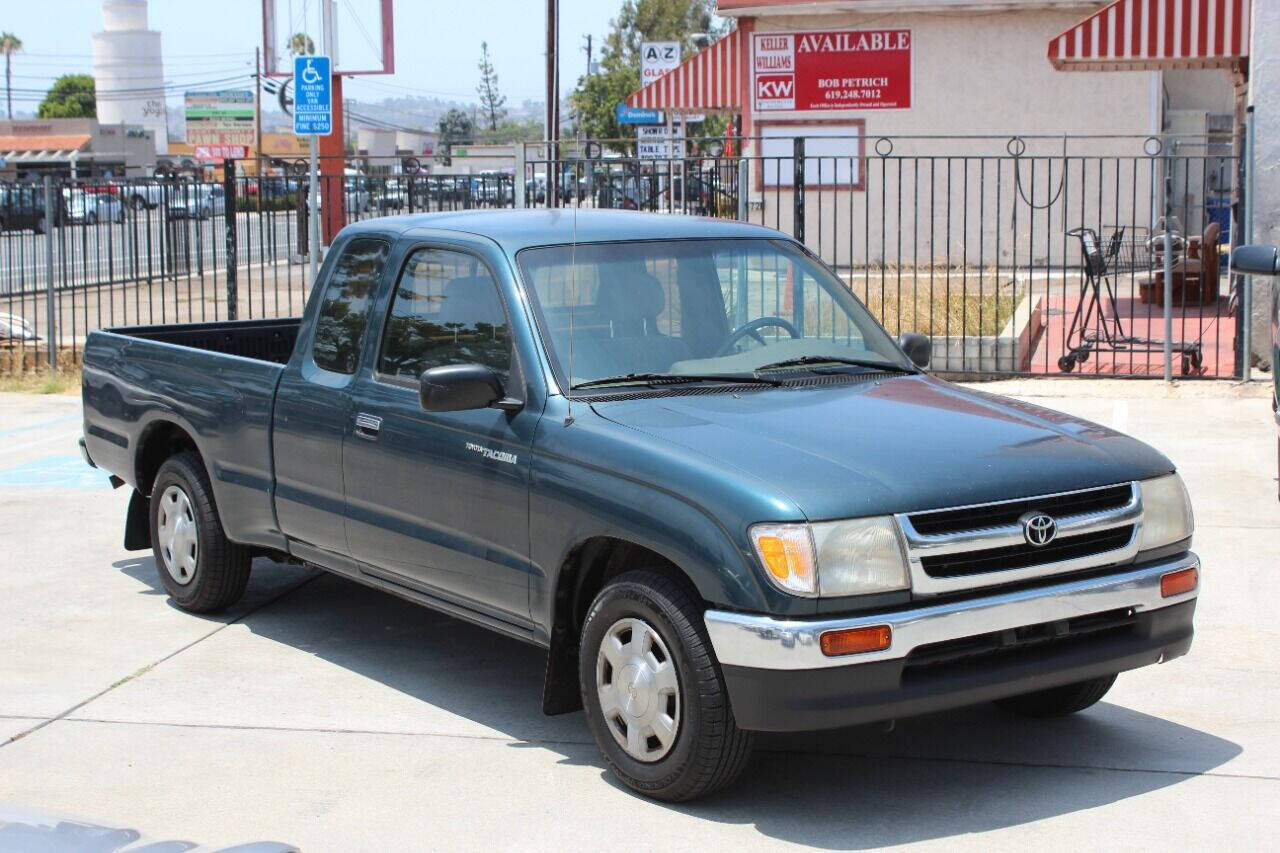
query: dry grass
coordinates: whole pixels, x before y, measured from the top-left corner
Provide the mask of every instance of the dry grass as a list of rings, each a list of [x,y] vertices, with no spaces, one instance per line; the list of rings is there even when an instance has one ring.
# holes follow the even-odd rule
[[[0,392],[11,392],[45,394],[79,394],[81,386],[81,379],[79,370],[50,373],[47,369],[42,371],[31,371],[0,376]]]
[[[855,285],[854,292],[892,335],[912,331],[934,336],[957,336],[998,335],[1012,316],[1015,308],[1012,291],[979,294],[935,289],[931,295],[926,289],[914,293],[905,290],[901,295],[887,288],[883,295],[875,285],[864,290]]]

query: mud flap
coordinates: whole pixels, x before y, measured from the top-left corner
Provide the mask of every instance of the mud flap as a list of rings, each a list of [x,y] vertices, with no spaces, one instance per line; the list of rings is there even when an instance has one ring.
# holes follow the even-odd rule
[[[149,508],[149,499],[139,491],[134,489],[127,511],[124,540],[124,548],[128,551],[149,550],[151,546]]]

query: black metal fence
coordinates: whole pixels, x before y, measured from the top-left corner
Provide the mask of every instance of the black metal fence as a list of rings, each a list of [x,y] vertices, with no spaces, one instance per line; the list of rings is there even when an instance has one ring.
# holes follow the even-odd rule
[[[516,146],[509,158],[468,175],[400,159],[322,164],[319,221],[322,243],[344,224],[369,217],[474,208],[572,206],[674,212],[745,220],[795,235],[831,266],[892,332],[920,331],[933,337],[935,370],[967,374],[1162,375],[1168,362],[1175,376],[1236,377],[1242,368],[1240,290],[1227,269],[1225,247],[1235,235],[1232,190],[1238,163],[1228,144],[1167,138],[763,138],[737,141],[738,153],[651,160],[627,156],[551,157],[545,145]],[[0,344],[13,367],[46,363],[51,350],[74,362],[89,330],[106,326],[297,315],[308,293],[308,180],[294,164],[259,177],[239,164],[219,183],[176,179],[0,185]]]

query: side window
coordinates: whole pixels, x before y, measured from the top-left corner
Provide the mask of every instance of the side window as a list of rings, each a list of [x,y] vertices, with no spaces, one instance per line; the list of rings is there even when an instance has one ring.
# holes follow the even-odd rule
[[[477,363],[491,367],[506,379],[511,365],[510,331],[496,284],[484,263],[475,257],[464,253],[437,249],[419,249],[410,257],[400,277],[382,345],[378,368],[379,373],[416,380],[427,369],[444,365]]]
[[[349,242],[335,265],[324,290],[317,323],[313,352],[315,363],[324,369],[350,375],[356,371],[363,334],[367,325],[369,309],[389,251],[389,245],[381,240],[362,238]]]

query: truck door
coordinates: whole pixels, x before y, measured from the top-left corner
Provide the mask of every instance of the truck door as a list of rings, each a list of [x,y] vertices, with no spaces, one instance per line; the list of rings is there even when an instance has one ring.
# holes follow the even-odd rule
[[[523,387],[513,350],[508,310],[489,266],[479,256],[454,248],[423,246],[408,251],[394,288],[373,363],[361,373],[353,391],[352,431],[344,446],[348,542],[363,569],[511,622],[528,624],[528,498],[531,442],[538,415],[526,408],[512,413],[493,408],[441,413],[424,412],[419,403],[419,377],[425,369],[442,365],[479,363],[495,369],[509,387]]]
[[[275,402],[273,445],[276,479],[275,505],[282,532],[292,540],[332,554],[348,555],[344,526],[342,443],[351,422],[349,393],[357,369],[372,306],[391,246],[386,240],[361,237],[345,242],[332,266],[326,268],[328,276],[311,319],[310,345],[295,353],[281,379]],[[304,321],[300,340],[307,340],[307,325]],[[322,563],[324,555],[305,555]]]

